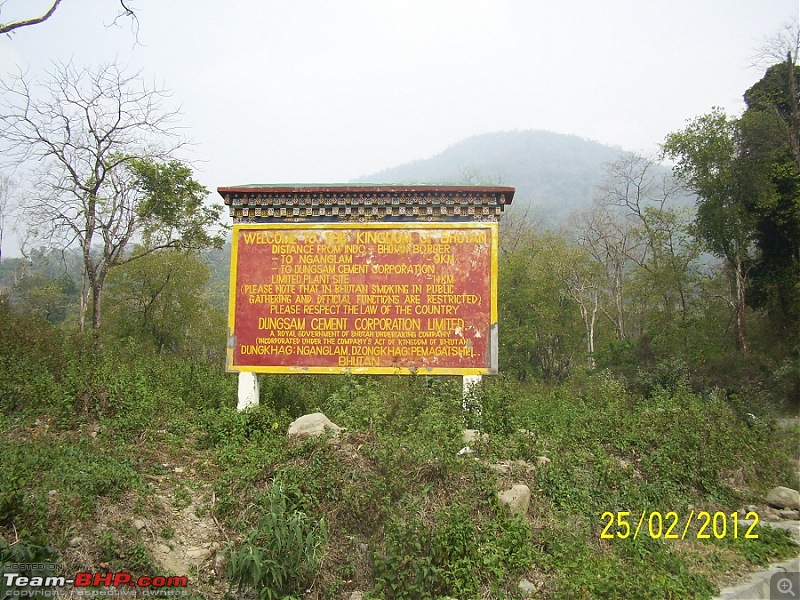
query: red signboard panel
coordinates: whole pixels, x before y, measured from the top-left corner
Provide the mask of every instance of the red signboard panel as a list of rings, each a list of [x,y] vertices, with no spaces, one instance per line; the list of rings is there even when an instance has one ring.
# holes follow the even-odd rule
[[[236,225],[234,231],[229,324],[228,368],[233,371],[473,374],[496,372],[496,267],[497,223],[383,224],[343,225]]]

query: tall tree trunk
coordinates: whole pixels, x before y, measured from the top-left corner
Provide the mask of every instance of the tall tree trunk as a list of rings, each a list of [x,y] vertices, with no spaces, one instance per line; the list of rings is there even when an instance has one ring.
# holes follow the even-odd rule
[[[96,295],[97,268],[92,258],[91,251],[94,237],[96,222],[96,216],[97,198],[94,192],[89,195],[86,204],[86,227],[82,243],[82,248],[84,267],[84,275],[82,276],[83,286],[83,294],[80,319],[80,329],[81,333],[85,332],[86,313],[88,312],[88,306],[90,295],[92,302],[92,328],[96,329],[95,323]]]
[[[99,285],[95,284],[92,288],[92,329],[99,329],[101,320],[101,289]]]
[[[592,308],[591,317],[589,321],[588,334],[588,349],[589,353],[588,360],[588,365],[590,370],[594,370],[595,366],[594,352],[595,348],[594,339],[596,318],[599,307],[599,296],[595,291],[594,300],[594,304]]]
[[[80,296],[79,319],[79,330],[81,334],[85,332],[85,328],[86,316],[88,311],[89,289],[87,272],[84,267],[81,274],[81,291]]]
[[[595,367],[594,350],[595,347],[594,340],[596,317],[599,307],[599,295],[595,292],[592,304],[594,306],[588,307],[583,299],[579,300],[579,306],[582,318],[584,323],[586,335],[587,351],[588,358],[587,359],[588,368],[592,371]]]
[[[614,298],[614,302],[617,314],[617,336],[618,340],[622,340],[625,338],[626,330],[625,315],[624,298],[623,296],[624,292],[623,286],[624,276],[621,266],[615,269]]]
[[[101,265],[96,269],[95,276],[92,281],[92,326],[95,330],[100,328],[101,322],[101,305],[102,293],[104,286],[110,267],[107,261],[103,261]]]
[[[749,350],[747,340],[746,305],[745,301],[746,283],[744,269],[741,260],[737,260],[734,266],[735,288],[736,297],[734,302],[735,320],[736,318],[735,331],[735,343],[736,349],[747,354]]]

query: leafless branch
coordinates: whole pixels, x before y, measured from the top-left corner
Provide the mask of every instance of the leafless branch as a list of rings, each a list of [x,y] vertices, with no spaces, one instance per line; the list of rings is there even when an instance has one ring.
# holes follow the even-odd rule
[[[0,34],[11,34],[16,30],[21,28],[40,24],[46,21],[55,13],[62,0],[53,0],[53,4],[44,15],[41,16],[9,23],[0,23]],[[130,0],[118,0],[122,9],[114,20],[112,24],[116,25],[120,18],[128,18],[131,22],[131,30],[138,43],[139,20],[135,10],[131,8]]]
[[[50,18],[54,13],[62,0],[54,0],[54,3],[46,13],[40,17],[30,19],[6,24],[0,24],[0,34],[5,34],[10,33],[15,30],[24,27],[35,25],[43,22]]]
[[[750,66],[761,69],[766,69],[775,64],[785,61],[788,53],[791,57],[790,62],[796,65],[798,61],[798,52],[800,52],[800,24],[796,21],[787,23],[778,33],[765,38],[763,43],[757,48],[755,53],[751,58],[751,62]]]

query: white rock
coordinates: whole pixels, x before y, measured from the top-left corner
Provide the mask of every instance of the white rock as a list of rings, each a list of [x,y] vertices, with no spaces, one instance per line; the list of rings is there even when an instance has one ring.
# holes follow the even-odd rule
[[[135,519],[132,524],[134,528],[138,531],[140,531],[146,527],[146,523],[141,519]]]
[[[186,550],[186,556],[191,559],[200,560],[204,560],[208,558],[211,554],[211,550],[206,548],[198,547],[194,547]]]
[[[458,456],[468,456],[474,454],[474,451],[468,446],[463,447],[465,448],[460,449],[457,453]]]
[[[484,442],[488,441],[488,434],[482,433],[478,430],[474,429],[465,429],[462,433],[462,442],[466,445],[474,444],[480,442]]]
[[[537,465],[541,467],[545,466],[551,463],[551,459],[546,456],[538,456],[537,459]]]
[[[300,417],[290,424],[288,431],[289,438],[300,436],[315,436],[324,435],[328,430],[337,434],[343,429],[332,422],[322,413],[313,413]]]
[[[507,506],[512,514],[526,515],[530,503],[531,493],[530,489],[527,485],[521,484],[514,484],[509,491],[498,492],[498,499],[501,505]]]
[[[766,501],[769,505],[779,509],[787,509],[800,510],[800,492],[783,486],[779,486],[772,489],[767,496]]]
[[[500,475],[506,475],[510,473],[512,469],[512,465],[507,461],[503,461],[498,463],[491,463],[488,465],[491,470]]]
[[[526,579],[523,579],[519,582],[518,587],[524,597],[528,597],[532,595],[536,592],[536,587],[533,583]]]

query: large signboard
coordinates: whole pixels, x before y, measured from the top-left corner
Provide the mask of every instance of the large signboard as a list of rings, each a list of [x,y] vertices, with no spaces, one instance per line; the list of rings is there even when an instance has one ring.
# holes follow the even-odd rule
[[[497,373],[497,222],[471,222],[467,223],[245,224],[234,225],[233,235],[229,319],[228,370],[279,373],[329,373],[346,372],[380,374],[407,373],[469,375]]]

